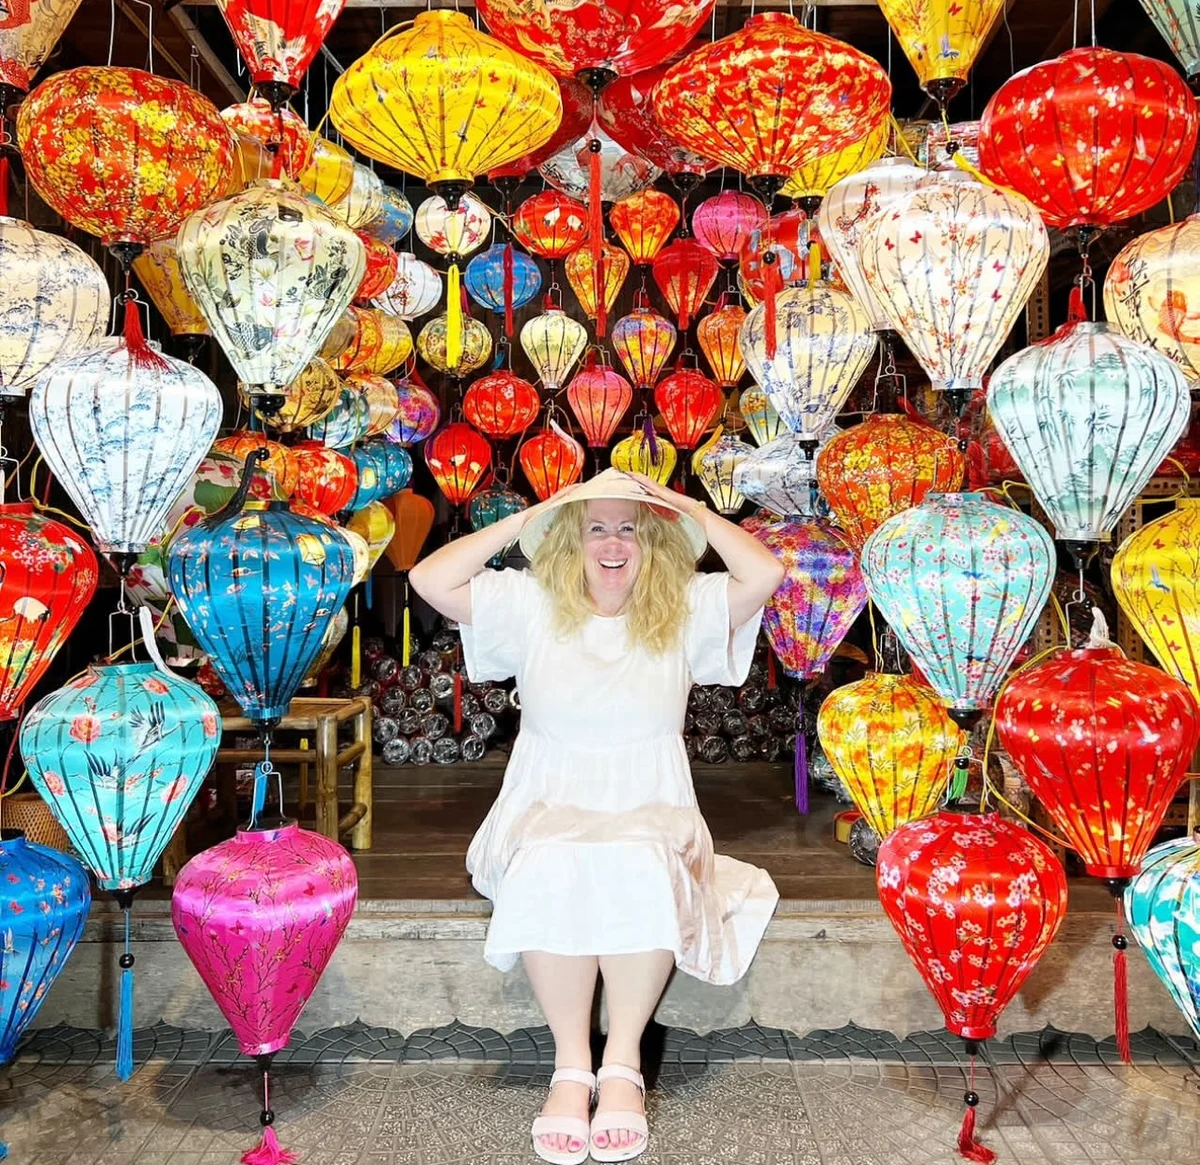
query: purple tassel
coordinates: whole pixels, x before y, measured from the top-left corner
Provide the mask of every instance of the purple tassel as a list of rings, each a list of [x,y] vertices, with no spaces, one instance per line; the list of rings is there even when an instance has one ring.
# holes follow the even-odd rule
[[[804,693],[802,687],[798,699],[798,710],[794,768],[796,805],[799,814],[807,816],[809,810],[808,769],[807,747],[804,729]]]
[[[645,439],[649,448],[651,463],[657,465],[659,461],[659,448],[652,418],[648,415],[644,421],[643,426]]]

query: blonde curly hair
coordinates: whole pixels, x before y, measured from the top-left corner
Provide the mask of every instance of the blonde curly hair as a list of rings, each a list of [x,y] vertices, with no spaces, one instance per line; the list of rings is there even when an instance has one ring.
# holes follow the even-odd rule
[[[661,518],[648,505],[637,505],[635,512],[635,533],[643,559],[625,610],[627,635],[631,644],[641,645],[652,655],[662,655],[679,644],[688,614],[687,587],[696,567],[691,545],[679,522]],[[566,502],[533,556],[530,569],[553,600],[555,630],[563,639],[573,635],[595,614],[584,572],[583,529],[587,516],[587,502]]]

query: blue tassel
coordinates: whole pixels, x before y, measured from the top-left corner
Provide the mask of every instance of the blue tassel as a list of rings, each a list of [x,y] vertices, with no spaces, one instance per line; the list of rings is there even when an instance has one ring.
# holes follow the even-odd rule
[[[0,1141],[0,1160],[7,1159],[9,1151],[7,1145]]]
[[[364,589],[367,608],[371,609],[373,605],[373,574],[369,574],[366,580]]]
[[[125,918],[125,943],[118,1015],[116,1061],[116,1074],[119,1080],[127,1081],[133,1073],[133,988],[134,984],[133,965],[133,957],[130,951],[130,913],[127,907],[124,912]]]
[[[264,808],[267,790],[267,775],[268,767],[265,762],[259,762],[255,769],[250,822],[252,827],[256,824],[259,816]]]

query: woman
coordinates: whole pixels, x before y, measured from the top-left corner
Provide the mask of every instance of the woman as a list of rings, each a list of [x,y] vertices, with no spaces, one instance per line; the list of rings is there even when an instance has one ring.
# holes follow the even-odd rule
[[[639,1043],[674,966],[711,984],[732,984],[746,971],[777,902],[778,894],[766,871],[715,854],[696,802],[681,731],[691,683],[740,684],[748,673],[764,603],[782,581],[782,566],[754,537],[696,502],[645,477],[612,470],[436,551],[410,572],[410,583],[434,608],[460,624],[466,667],[472,681],[516,677],[523,719],[499,796],[470,845],[466,863],[476,889],[494,902],[484,958],[503,971],[520,958],[555,1039],[556,1067],[546,1103],[531,1132],[536,1155],[557,1164],[631,1160],[647,1147]],[[590,1018],[598,973],[604,982],[610,1024],[601,1068],[596,1078],[590,1072]],[[519,538],[532,569],[488,571],[486,562]],[[698,574],[694,567],[709,542],[724,561],[729,573]]]

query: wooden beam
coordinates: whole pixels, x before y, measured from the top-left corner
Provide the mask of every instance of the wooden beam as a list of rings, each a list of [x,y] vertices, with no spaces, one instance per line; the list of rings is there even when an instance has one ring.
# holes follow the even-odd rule
[[[246,92],[240,87],[182,7],[176,6],[169,9],[167,13],[170,19],[193,46],[207,69],[212,76],[229,95],[234,103],[245,102]]]

